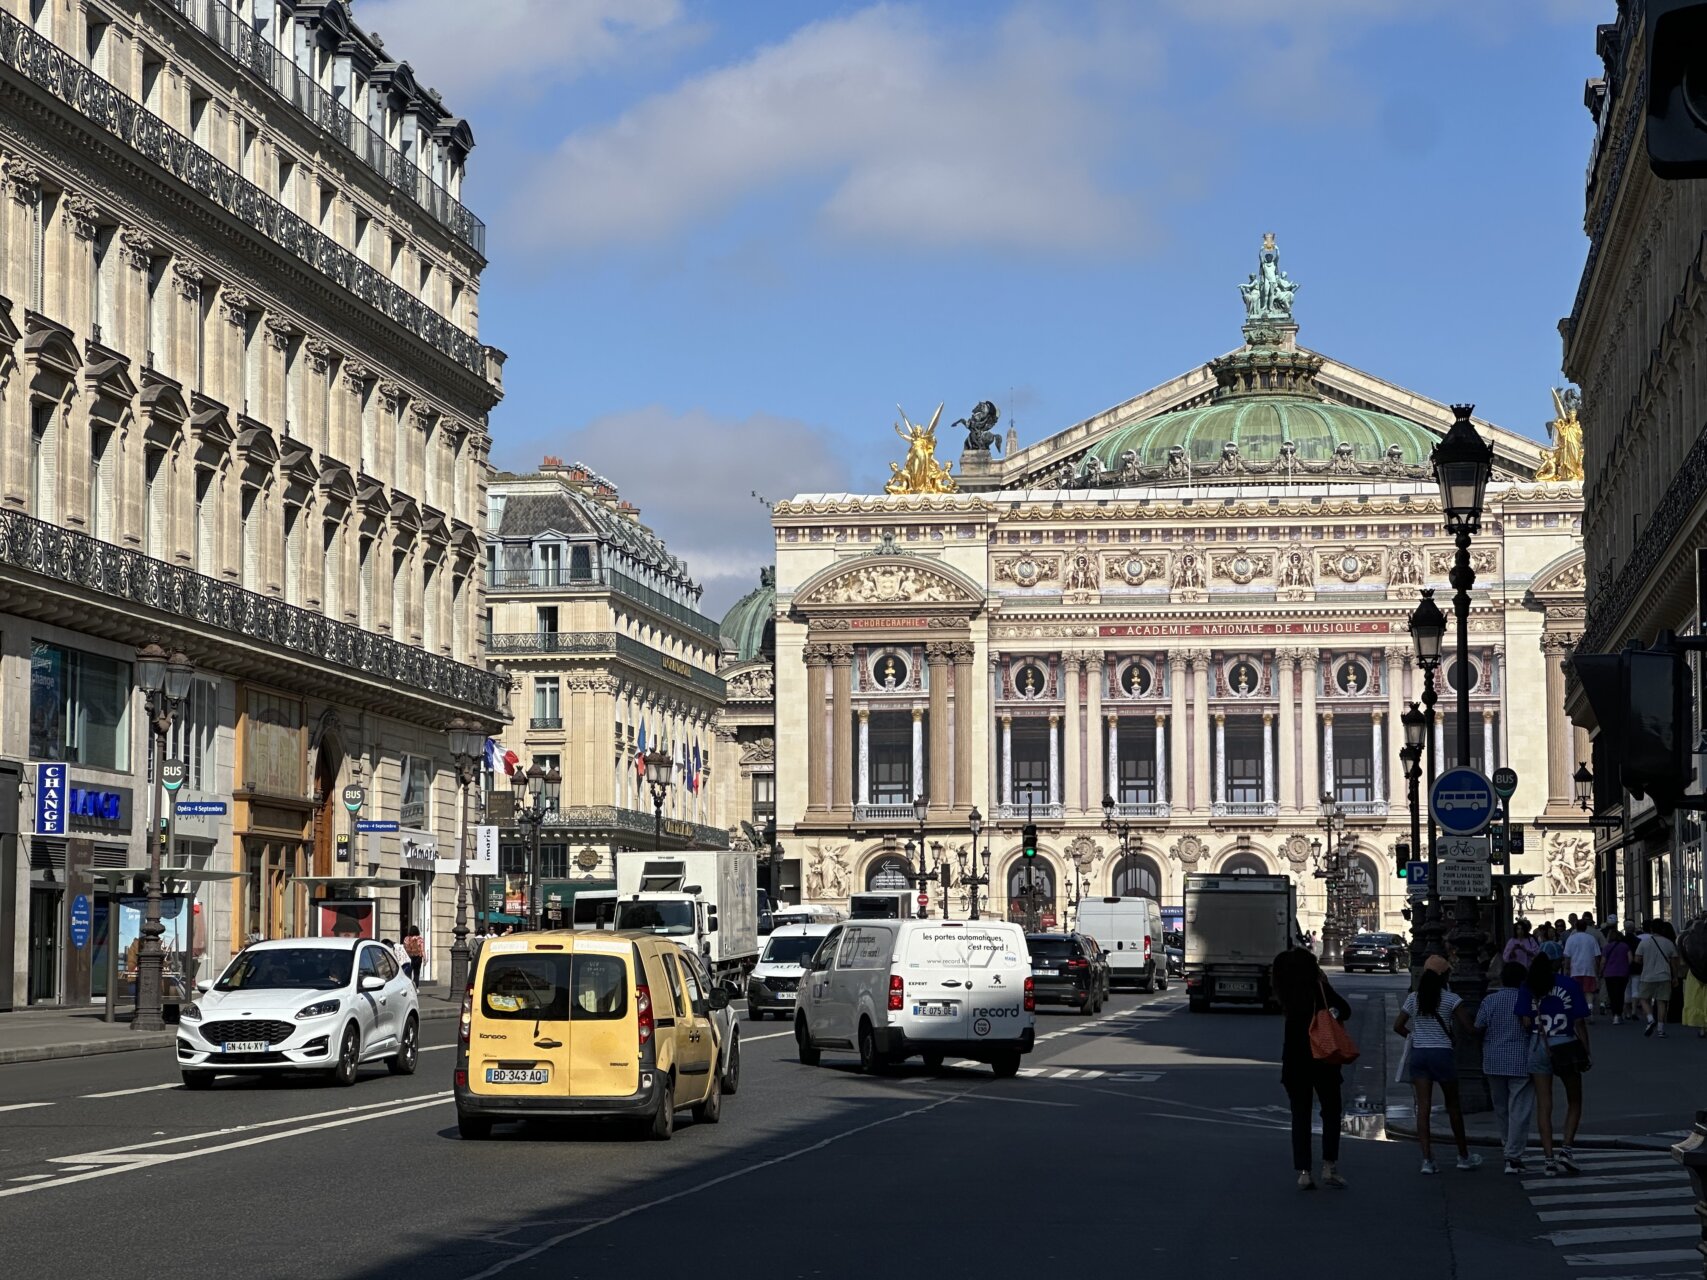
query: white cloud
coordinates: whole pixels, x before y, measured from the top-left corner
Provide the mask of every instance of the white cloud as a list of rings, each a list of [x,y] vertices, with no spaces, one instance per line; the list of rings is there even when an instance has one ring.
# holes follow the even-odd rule
[[[535,243],[573,248],[664,240],[689,225],[720,215],[752,195],[804,188],[814,193],[822,226],[838,237],[910,245],[1082,250],[1117,248],[1135,241],[1143,231],[1134,200],[1111,184],[1113,145],[1139,118],[1118,108],[1121,97],[1143,83],[1155,64],[1154,44],[1113,17],[1072,32],[1061,19],[1019,8],[991,28],[948,34],[934,30],[914,9],[880,6],[810,24],[739,62],[694,77],[633,107],[615,121],[572,133],[523,186],[516,220]]]
[[[567,80],[591,68],[621,59],[636,40],[678,28],[683,16],[681,0],[360,0],[355,16],[359,26],[386,39],[388,53],[409,62],[421,83],[441,89],[452,112],[471,112],[465,101],[489,89],[525,90],[547,82]]]
[[[586,464],[615,483],[624,498],[641,507],[641,519],[665,539],[672,553],[685,560],[693,577],[705,588],[701,609],[716,618],[758,582],[758,569],[775,561],[769,513],[752,492],[774,501],[802,492],[845,491],[850,487],[848,467],[835,454],[830,436],[801,421],[759,413],[740,419],[718,418],[700,409],[678,413],[656,405],[603,416],[583,427],[554,435],[512,439],[500,428],[498,465],[523,472],[531,470],[545,452]]]

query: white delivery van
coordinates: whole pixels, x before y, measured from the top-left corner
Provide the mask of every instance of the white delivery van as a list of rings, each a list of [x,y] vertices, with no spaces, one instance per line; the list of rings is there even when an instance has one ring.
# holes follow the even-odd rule
[[[1035,1004],[1026,936],[1020,924],[999,921],[851,920],[832,928],[800,983],[795,1012],[795,1031],[801,1063],[816,1066],[823,1048],[854,1050],[864,1071],[877,1072],[915,1055],[934,1071],[948,1058],[966,1058],[990,1064],[998,1077],[1015,1076],[1022,1056],[1032,1050],[1035,1032]]]
[[[1083,898],[1078,905],[1078,931],[1093,937],[1105,952],[1110,969],[1110,987],[1129,981],[1145,992],[1167,988],[1167,974],[1163,945],[1163,925],[1159,906],[1152,898],[1140,897]]]
[[[761,1022],[767,1013],[774,1013],[779,1019],[791,1020],[796,1003],[799,983],[809,963],[833,927],[832,923],[780,924],[769,936],[758,962],[748,976],[746,987],[749,1019]]]

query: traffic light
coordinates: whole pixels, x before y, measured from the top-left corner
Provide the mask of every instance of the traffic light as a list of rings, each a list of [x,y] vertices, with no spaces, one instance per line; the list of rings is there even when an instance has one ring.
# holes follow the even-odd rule
[[[1022,830],[1022,855],[1027,859],[1035,858],[1037,852],[1038,838],[1038,830],[1035,824],[1027,823]]]
[[[1411,857],[1411,850],[1409,841],[1404,838],[1395,843],[1394,850],[1395,866],[1397,878],[1404,881],[1408,876],[1408,863]]]
[[[1646,140],[1650,170],[1661,179],[1686,179],[1707,176],[1707,3],[1702,0],[1646,0]]]

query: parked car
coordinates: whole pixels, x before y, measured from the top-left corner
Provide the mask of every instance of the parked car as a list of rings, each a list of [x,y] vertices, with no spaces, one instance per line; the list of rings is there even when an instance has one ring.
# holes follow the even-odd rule
[[[738,1093],[740,1070],[740,1030],[736,1012],[730,1001],[740,998],[741,992],[736,984],[725,982],[723,986],[724,998],[717,1002],[708,1002],[719,1045],[719,1065],[722,1081],[722,1091],[726,1096]],[[685,963],[693,966],[697,971],[702,989],[709,994],[716,985],[702,956],[685,946],[680,948]]]
[[[795,1033],[801,1063],[816,1067],[825,1048],[855,1050],[863,1071],[878,1072],[916,1055],[933,1071],[952,1056],[989,1063],[997,1077],[1014,1077],[1035,1039],[1034,995],[1023,931],[1018,924],[1000,921],[852,920],[835,927],[820,946],[801,985],[795,1015]]]
[[[1358,934],[1346,944],[1343,953],[1344,971],[1348,973],[1358,969],[1381,970],[1391,973],[1409,965],[1408,945],[1400,935],[1382,932]]]
[[[353,1084],[362,1065],[382,1060],[394,1074],[413,1074],[418,1056],[419,1003],[415,986],[403,972],[392,949],[376,941],[345,938],[308,938],[254,942],[233,959],[218,979],[199,982],[197,999],[181,1008],[175,1050],[186,1089],[209,1089],[218,1074],[324,1073],[341,1086]]]
[[[769,1014],[774,1014],[780,1019],[792,1021],[799,984],[809,962],[833,926],[827,923],[781,924],[770,936],[757,964],[748,976],[746,987],[748,1017],[754,1021],[761,1021]]]
[[[1030,958],[1033,989],[1039,1004],[1064,1004],[1080,1008],[1089,1015],[1098,1012],[1108,996],[1108,967],[1094,941],[1078,933],[1042,933],[1027,935],[1026,941]]]
[[[496,1122],[542,1118],[605,1117],[637,1121],[636,1129],[660,1140],[672,1137],[676,1111],[691,1107],[697,1123],[715,1124],[721,1119],[722,1075],[714,1016],[728,1001],[727,987],[705,988],[699,967],[682,961],[683,947],[669,937],[643,931],[555,931],[490,939],[485,944],[463,1006],[453,1084],[459,1134],[465,1139],[487,1138]]]

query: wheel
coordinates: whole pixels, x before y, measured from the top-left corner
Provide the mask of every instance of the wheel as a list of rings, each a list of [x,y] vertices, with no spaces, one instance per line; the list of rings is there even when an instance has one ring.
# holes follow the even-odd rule
[[[991,1064],[994,1076],[999,1079],[1011,1078],[1017,1075],[1022,1055],[1016,1050],[1006,1052],[994,1058]]]
[[[738,1093],[740,1077],[740,1039],[738,1029],[732,1029],[734,1037],[730,1047],[729,1062],[722,1078],[722,1090],[724,1094],[733,1095]]]
[[[805,1017],[796,1020],[795,1035],[797,1042],[799,1061],[805,1066],[818,1066],[821,1059],[821,1051],[811,1043]]]
[[[1087,1017],[1096,1015],[1097,1007],[1094,997],[1087,994],[1084,1002],[1081,1008],[1081,1012]]]
[[[484,1140],[490,1137],[493,1123],[491,1119],[464,1115],[459,1113],[457,1119],[458,1136],[464,1140]]]
[[[1188,997],[1188,1008],[1191,1013],[1200,1013],[1208,1011],[1210,1004],[1209,1000],[1205,998],[1197,996]]]
[[[927,1052],[922,1055],[923,1063],[927,1070],[934,1072],[940,1071],[943,1067],[945,1059],[943,1054],[938,1052]]]
[[[1389,958],[1387,967],[1387,971],[1390,975],[1396,973],[1397,969],[1397,958]]]
[[[1139,991],[1146,993],[1151,993],[1155,991],[1156,985],[1155,974],[1152,972],[1136,984]]]
[[[392,1074],[405,1076],[414,1074],[418,1060],[418,1023],[415,1015],[410,1015],[405,1024],[398,1053],[386,1059],[387,1067]]]
[[[696,1124],[716,1124],[720,1122],[722,1093],[720,1073],[712,1072],[707,1095],[703,1101],[693,1106],[692,1113]]]
[[[1348,964],[1344,966],[1344,972],[1348,974],[1355,972],[1353,966]]]
[[[358,1072],[360,1057],[360,1036],[356,1027],[352,1025],[347,1028],[341,1043],[337,1063],[331,1074],[333,1082],[340,1086],[346,1087],[354,1084]]]
[[[195,1091],[206,1090],[212,1087],[215,1077],[214,1073],[206,1071],[193,1071],[187,1070],[182,1072],[182,1081],[185,1089]]]
[[[1165,971],[1158,972],[1156,983],[1158,990],[1165,991],[1169,988],[1169,979]]]
[[[887,1055],[880,1053],[876,1046],[874,1031],[869,1022],[861,1021],[858,1038],[859,1067],[862,1072],[868,1074],[880,1074],[888,1070],[889,1064]]]
[[[673,1137],[674,1113],[674,1079],[673,1074],[666,1082],[664,1094],[647,1127],[647,1136],[653,1140],[668,1141]]]
[[[748,1017],[751,1021],[758,1022],[764,1022],[766,1014],[764,1010],[753,1007],[749,1002]]]

